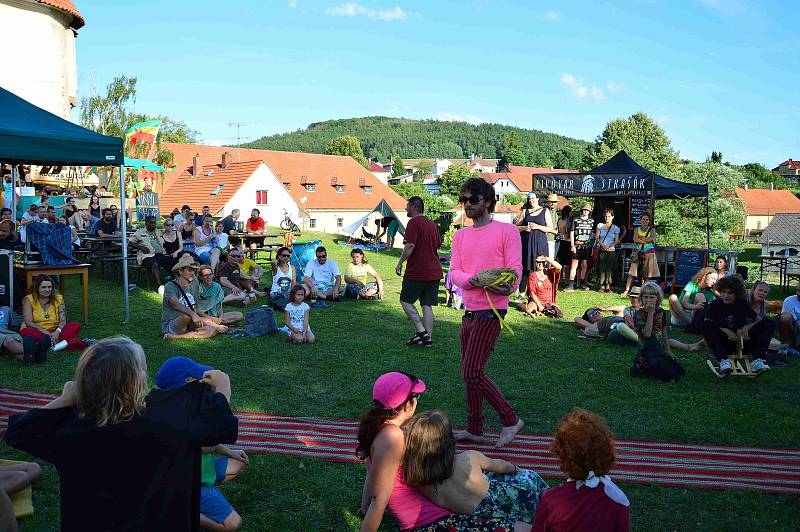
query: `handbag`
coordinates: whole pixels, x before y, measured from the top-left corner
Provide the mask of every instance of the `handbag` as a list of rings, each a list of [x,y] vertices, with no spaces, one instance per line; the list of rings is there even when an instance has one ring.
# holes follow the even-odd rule
[[[601,244],[595,241],[595,243],[592,252],[592,260],[596,262],[598,260],[601,249]],[[603,237],[602,244],[607,244],[606,239],[610,233],[611,229],[609,228],[605,236]]]
[[[644,251],[643,253],[644,244],[639,244],[640,248],[633,251],[631,255],[631,263],[638,263],[644,261]],[[651,226],[644,235],[645,237],[649,236],[652,226]]]
[[[646,345],[637,353],[630,371],[630,376],[642,376],[656,379],[666,382],[678,382],[685,374],[685,370],[675,359],[658,349]]]

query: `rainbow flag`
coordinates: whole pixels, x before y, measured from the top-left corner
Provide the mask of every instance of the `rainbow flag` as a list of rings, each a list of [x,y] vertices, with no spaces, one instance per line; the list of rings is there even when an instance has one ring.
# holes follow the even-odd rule
[[[150,120],[137,123],[131,126],[126,130],[125,135],[126,143],[134,144],[138,140],[147,143],[151,143],[155,141],[160,125],[160,120]]]

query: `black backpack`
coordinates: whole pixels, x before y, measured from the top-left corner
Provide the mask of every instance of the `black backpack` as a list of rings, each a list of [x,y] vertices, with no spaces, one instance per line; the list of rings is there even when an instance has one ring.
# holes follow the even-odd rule
[[[681,365],[673,358],[657,349],[645,346],[637,353],[630,371],[630,375],[635,377],[639,376],[652,378],[667,382],[673,381],[677,382],[685,375],[685,371]]]

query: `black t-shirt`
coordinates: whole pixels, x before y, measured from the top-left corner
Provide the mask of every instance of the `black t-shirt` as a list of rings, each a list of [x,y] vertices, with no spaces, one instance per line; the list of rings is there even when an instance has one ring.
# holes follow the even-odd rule
[[[241,286],[240,279],[240,265],[233,265],[227,261],[220,269],[219,276],[221,278],[225,277],[232,284],[238,288],[242,287]]]
[[[740,329],[746,324],[748,319],[753,320],[757,317],[756,313],[744,299],[738,300],[731,304],[726,304],[721,298],[717,298],[707,305],[707,309],[705,319],[712,322],[719,328],[727,328],[734,332]]]
[[[100,428],[93,420],[78,417],[76,408],[33,409],[25,414],[11,416],[5,438],[8,444],[53,464],[59,473],[61,500],[61,529],[65,531],[195,531],[199,529],[200,458],[202,446],[211,446],[221,443],[236,443],[239,421],[232,413],[225,397],[204,384],[195,381],[175,390],[154,390],[148,395],[146,412],[129,422]]]
[[[231,215],[227,215],[229,216],[224,217],[221,221],[223,225],[223,232],[228,233],[236,229],[236,223],[233,219]]]
[[[24,244],[20,240],[0,239],[0,249],[5,250],[13,250],[24,249]]]
[[[594,220],[591,218],[584,219],[579,217],[574,217],[571,228],[574,233],[575,246],[585,245],[588,241],[592,239],[594,224]]]
[[[107,222],[103,219],[101,219],[98,226],[98,231],[101,231],[107,236],[111,235],[115,232],[119,230],[117,225],[114,220]]]

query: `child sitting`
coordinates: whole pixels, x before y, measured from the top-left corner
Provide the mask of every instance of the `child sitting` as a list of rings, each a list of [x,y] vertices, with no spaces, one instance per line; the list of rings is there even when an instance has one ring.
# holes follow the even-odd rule
[[[742,352],[752,355],[751,368],[753,372],[759,373],[770,369],[764,359],[775,328],[774,322],[760,318],[746,300],[744,283],[737,275],[719,278],[715,286],[721,297],[708,304],[702,328],[704,337],[713,354],[719,361],[719,373],[727,374],[733,371],[731,362],[727,357],[735,352],[735,342],[739,340],[737,333],[740,332],[743,343]]]
[[[234,510],[216,486],[227,482],[237,477],[249,462],[247,454],[242,450],[231,449],[223,445],[218,445],[211,447],[203,447],[201,456],[200,495],[200,524],[203,529],[222,532],[239,530],[243,521],[238,513]],[[164,362],[158,372],[156,378],[156,385],[163,390],[176,389],[188,383],[202,379],[205,372],[213,370],[211,367],[199,364],[186,357],[173,357]]]
[[[415,414],[403,425],[406,435],[406,447],[403,458],[403,469],[406,482],[419,488],[422,493],[435,504],[456,513],[484,517],[505,518],[507,529],[521,530],[529,527],[533,520],[540,495],[549,485],[535,472],[518,469],[516,465],[501,459],[491,459],[477,451],[466,451],[456,454],[452,427],[446,415],[438,411]]]
[[[286,306],[285,313],[286,331],[293,343],[314,343],[315,337],[309,325],[309,314],[310,308],[308,304],[304,302],[306,294],[305,289],[302,285],[297,284],[290,290],[290,301]]]

